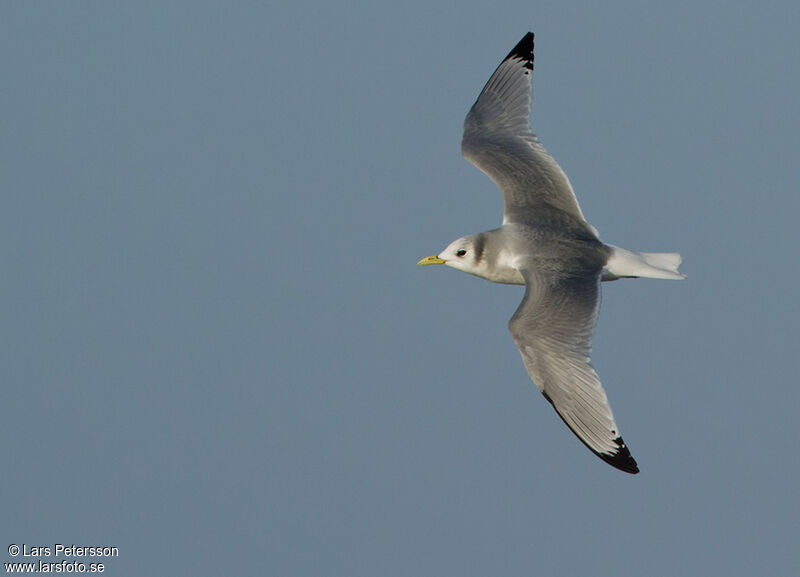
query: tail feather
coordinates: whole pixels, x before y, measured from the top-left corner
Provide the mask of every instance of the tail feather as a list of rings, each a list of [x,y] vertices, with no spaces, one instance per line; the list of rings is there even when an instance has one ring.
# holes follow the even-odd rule
[[[615,280],[619,278],[643,277],[665,279],[686,279],[685,275],[679,272],[678,268],[682,261],[680,253],[642,253],[629,251],[609,244],[612,249],[612,253],[607,262],[602,278],[605,281]]]

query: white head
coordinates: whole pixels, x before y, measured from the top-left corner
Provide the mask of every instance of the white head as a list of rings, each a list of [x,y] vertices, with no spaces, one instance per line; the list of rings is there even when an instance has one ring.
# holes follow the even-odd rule
[[[419,261],[417,265],[443,264],[456,269],[485,278],[488,271],[487,261],[484,257],[486,241],[486,236],[482,233],[457,239],[437,255],[424,258]]]

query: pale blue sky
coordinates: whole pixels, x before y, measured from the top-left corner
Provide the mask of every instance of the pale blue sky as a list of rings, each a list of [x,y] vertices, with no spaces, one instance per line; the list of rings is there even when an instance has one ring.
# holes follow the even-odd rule
[[[4,468],[0,545],[115,545],[121,556],[108,562],[106,575],[254,575],[372,577],[443,575],[751,576],[800,574],[798,475],[798,260],[799,8],[794,2],[414,2],[409,3],[249,2],[4,2],[0,22],[2,69],[0,151],[1,364],[6,392],[0,416],[0,454]],[[606,466],[575,439],[530,382],[506,327],[523,291],[415,263],[460,236],[498,226],[502,205],[493,183],[459,156],[462,119],[495,66],[528,29],[536,33],[533,128],[570,177],[584,212],[605,241],[638,250],[682,252],[687,282],[622,281],[605,285],[593,356],[623,434],[643,473],[634,478]]]

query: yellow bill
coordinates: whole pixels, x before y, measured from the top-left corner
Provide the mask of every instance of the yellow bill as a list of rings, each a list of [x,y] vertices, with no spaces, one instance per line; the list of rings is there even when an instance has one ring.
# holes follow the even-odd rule
[[[417,265],[427,265],[440,264],[444,264],[447,262],[444,260],[439,258],[435,255],[429,256],[418,261]]]

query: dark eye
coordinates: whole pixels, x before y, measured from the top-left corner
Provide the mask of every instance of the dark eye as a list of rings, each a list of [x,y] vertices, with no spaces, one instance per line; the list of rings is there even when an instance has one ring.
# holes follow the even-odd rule
[[[466,250],[462,249],[461,249],[456,252],[456,256],[461,257],[463,257],[467,252]]]

